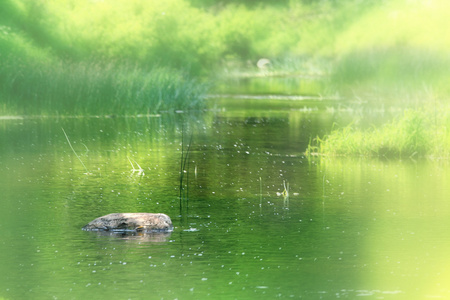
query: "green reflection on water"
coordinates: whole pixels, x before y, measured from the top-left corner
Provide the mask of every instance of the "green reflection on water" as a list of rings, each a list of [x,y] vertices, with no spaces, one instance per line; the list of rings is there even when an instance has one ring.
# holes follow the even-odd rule
[[[3,278],[0,282],[0,298],[11,299],[87,298],[104,299],[219,299],[290,298],[325,299],[365,297],[391,299],[418,299],[449,296],[447,253],[450,249],[446,229],[450,220],[447,164],[426,161],[334,160],[309,160],[301,156],[311,136],[330,129],[334,122],[347,122],[349,116],[320,111],[278,109],[237,111],[232,109],[210,112],[203,118],[181,114],[150,118],[4,120],[0,125],[0,158],[1,222],[0,255]],[[176,230],[165,236],[137,236],[117,237],[81,231],[81,227],[98,216],[117,211],[130,212],[164,212],[172,217]],[[194,140],[190,156],[189,197],[180,216],[178,193],[182,127],[186,137],[193,132]],[[87,175],[65,140],[61,127],[66,131],[74,148],[92,174]],[[128,157],[133,158],[144,170],[145,175],[132,172]],[[290,183],[290,197],[286,200],[281,196],[284,180]]]

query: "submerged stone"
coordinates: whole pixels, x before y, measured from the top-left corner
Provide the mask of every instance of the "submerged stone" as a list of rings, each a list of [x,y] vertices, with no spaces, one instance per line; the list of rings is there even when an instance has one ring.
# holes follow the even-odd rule
[[[125,232],[129,231],[150,232],[169,232],[173,230],[172,221],[168,215],[160,213],[113,213],[98,218],[92,221],[83,227],[82,230],[89,231],[121,231]]]

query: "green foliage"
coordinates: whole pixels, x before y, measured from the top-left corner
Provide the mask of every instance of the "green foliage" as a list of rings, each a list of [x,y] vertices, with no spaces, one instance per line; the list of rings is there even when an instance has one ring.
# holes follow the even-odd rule
[[[189,78],[185,68],[181,67],[176,70],[170,67],[177,64],[169,64],[162,60],[144,65],[126,57],[132,54],[117,50],[115,55],[106,56],[98,52],[88,56],[89,47],[102,49],[101,43],[92,43],[81,41],[79,35],[72,41],[68,30],[68,37],[62,38],[63,34],[52,26],[61,26],[56,17],[56,4],[52,5],[42,1],[19,2],[7,1],[0,4],[11,17],[0,19],[0,114],[53,115],[117,115],[157,113],[163,111],[198,109],[202,107],[202,96],[205,90],[204,86]],[[160,49],[162,57],[169,59],[170,55],[163,56]],[[93,30],[93,38],[97,32]],[[159,67],[160,64],[169,67]]]
[[[336,156],[371,156],[394,157],[433,156],[434,157],[446,157],[450,156],[450,130],[450,115],[445,109],[440,111],[434,110],[406,110],[403,115],[380,128],[373,128],[365,130],[359,129],[352,124],[340,129],[334,130],[322,139],[318,138],[314,146],[311,142],[308,150],[309,154],[316,152],[323,155]]]
[[[450,14],[450,2],[443,0],[423,1],[393,0],[371,6],[362,17],[354,18],[348,25],[346,30],[340,33],[339,39],[336,41],[335,46],[336,53],[343,54],[375,48],[406,47],[435,50],[437,52],[446,52],[450,45],[450,40],[447,34],[447,31]]]
[[[233,4],[242,4],[248,7],[251,7],[265,5],[269,4],[270,5],[287,5],[289,2],[289,0],[189,0],[190,3],[195,6],[202,7],[211,7],[228,5]]]
[[[450,9],[445,0],[437,0],[430,4],[423,2],[406,3],[402,0],[386,2],[349,0],[345,1],[218,1],[198,0],[197,4],[208,9],[194,7],[186,0],[148,1],[132,0],[128,1],[114,0],[105,1],[49,0],[5,0],[1,7],[12,23],[21,23],[20,27],[39,45],[52,48],[59,55],[81,58],[117,59],[131,61],[147,66],[156,63],[167,66],[190,68],[193,73],[200,74],[228,56],[254,60],[266,55],[272,58],[301,54],[345,57],[359,51],[364,53],[372,49],[383,49],[407,47],[445,51],[450,43],[445,32]]]
[[[11,55],[14,55],[18,57],[31,57],[37,60],[45,60],[48,54],[46,50],[34,46],[30,38],[25,35],[22,29],[25,23],[26,15],[24,6],[20,2],[11,0],[5,0],[0,2],[0,61],[5,60]]]
[[[398,0],[372,6],[363,17],[353,19],[346,29],[340,33],[334,44],[334,52],[339,58],[334,70],[333,81],[337,88],[345,95],[362,94],[368,91],[375,91],[380,96],[385,96],[389,94],[404,95],[410,91],[417,93],[425,86],[441,96],[448,96],[450,91],[448,87],[449,83],[448,70],[450,66],[450,58],[447,50],[450,45],[450,40],[447,33],[450,17],[450,3],[444,0],[411,2],[402,0]]]
[[[399,47],[397,48],[375,48],[364,51],[355,52],[347,54],[334,66],[331,81],[344,95],[355,94],[361,94],[376,90],[377,96],[381,96],[388,97],[389,95],[400,96],[404,99],[408,94],[419,93],[422,88],[435,91],[436,96],[443,96],[448,95],[449,89],[448,90],[449,80],[447,74],[450,67],[450,56],[426,49],[416,49]]]
[[[256,60],[264,56],[277,57],[289,54],[300,54],[317,52],[318,48],[328,44],[327,38],[331,35],[330,30],[335,24],[330,10],[332,6],[327,1],[322,4],[305,4],[298,2],[279,4],[272,6],[273,2],[267,1],[258,2],[256,6],[227,3],[207,10],[193,7],[186,0],[175,0],[144,2],[137,0],[124,1],[116,0],[105,1],[49,0],[15,0],[23,6],[22,18],[20,27],[35,44],[44,48],[49,47],[56,54],[63,58],[82,59],[118,60],[136,63],[144,67],[156,64],[188,70],[193,74],[203,75],[209,72],[227,58],[251,59]]]
[[[35,100],[37,94],[51,96],[49,87],[45,93],[43,86],[50,86],[49,81],[59,83],[74,80],[73,86],[82,86],[81,76],[86,76],[85,83],[89,86],[74,94],[77,99],[91,98],[94,104],[88,106],[98,107],[95,99],[121,99],[122,103],[135,101],[117,94],[131,86],[148,86],[150,72],[153,78],[172,72],[178,86],[188,87],[188,95],[191,85],[180,79],[188,75],[210,80],[211,74],[235,61],[245,62],[245,66],[254,66],[258,59],[265,57],[271,59],[271,65],[277,73],[327,75],[331,69],[333,86],[329,89],[347,96],[372,91],[388,93],[393,90],[415,93],[425,87],[439,97],[446,97],[450,92],[447,73],[450,63],[447,50],[450,44],[447,33],[450,7],[446,0],[418,1],[395,0],[382,2],[353,0],[339,1],[256,1],[168,0],[164,1],[118,0],[99,1],[59,0],[5,0],[0,3],[0,59],[8,68],[2,70],[2,96],[10,102],[13,96]],[[17,87],[37,84],[43,89],[38,93],[31,88],[19,91]],[[296,57],[301,64],[279,63]],[[167,109],[155,102],[151,109]],[[127,78],[127,88],[120,84],[121,78]],[[113,93],[105,86],[117,86]],[[304,61],[320,61],[320,64],[309,64]],[[93,92],[87,97],[82,90]],[[156,99],[156,92],[151,92],[151,98]],[[105,88],[93,88],[94,83]],[[140,110],[150,109],[138,105]],[[125,104],[116,104],[111,107],[118,107]],[[18,68],[9,66],[18,63]],[[130,78],[137,81],[133,85]],[[15,79],[13,88],[11,78]],[[60,96],[64,94],[61,87]]]
[[[158,112],[188,109],[199,109],[202,105],[202,95],[205,89],[194,81],[189,79],[181,72],[163,68],[155,68],[145,71],[135,66],[129,66],[111,63],[107,64],[88,62],[71,63],[53,60],[49,63],[33,62],[11,58],[0,62],[0,96],[3,106],[0,110],[1,114],[51,115],[120,115],[153,114]]]
[[[159,65],[187,70],[194,74],[200,74],[212,62],[217,60],[217,44],[214,40],[213,20],[197,9],[189,6],[186,2],[179,0],[144,2],[136,0],[124,1],[119,0],[82,2],[73,0],[61,1],[41,1],[41,6],[45,5],[46,11],[39,10],[40,26],[47,28],[47,37],[59,37],[58,41],[48,42],[57,55],[86,59],[114,60],[135,63],[145,68],[150,66]]]
[[[10,25],[17,24],[22,18],[23,20],[23,12],[21,7],[20,4],[14,1],[8,0],[4,0],[0,2],[0,15],[1,25],[8,26],[12,26]]]

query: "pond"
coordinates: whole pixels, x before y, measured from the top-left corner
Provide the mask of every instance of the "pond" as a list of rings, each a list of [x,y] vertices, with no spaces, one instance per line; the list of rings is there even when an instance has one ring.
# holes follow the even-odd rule
[[[327,132],[336,124],[347,124],[355,118],[355,111],[325,108],[316,104],[284,101],[212,99],[212,110],[200,115],[182,113],[136,118],[34,118],[0,121],[0,215],[0,254],[1,264],[0,299],[356,299],[417,299],[450,297],[450,232],[450,191],[448,162],[420,160],[395,160],[303,157],[309,139]],[[95,218],[113,212],[160,212],[170,215],[176,228],[169,234],[115,236],[82,231],[81,227]],[[190,142],[189,152],[180,192],[181,153],[186,154]],[[368,125],[381,117],[373,112],[360,116]],[[72,151],[62,128],[80,159]]]

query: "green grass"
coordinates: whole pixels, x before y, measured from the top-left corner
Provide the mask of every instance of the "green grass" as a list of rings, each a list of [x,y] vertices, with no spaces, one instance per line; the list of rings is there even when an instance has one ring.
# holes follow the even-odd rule
[[[154,114],[165,111],[184,110],[195,110],[203,108],[203,97],[206,90],[205,85],[192,78],[188,72],[188,67],[175,69],[168,64],[153,63],[144,65],[125,57],[111,57],[96,55],[81,55],[84,43],[77,35],[78,42],[66,40],[55,34],[49,26],[56,26],[56,23],[44,23],[55,21],[56,16],[51,16],[52,6],[40,1],[30,2],[7,0],[0,4],[0,115],[68,115],[72,116],[91,115],[123,115]],[[49,14],[47,20],[29,16],[33,13],[38,15]],[[102,44],[97,42],[96,46],[101,48]]]
[[[380,128],[360,129],[351,124],[343,128],[334,130],[329,134],[322,138],[318,138],[310,143],[307,153],[311,155],[316,153],[320,155],[333,156],[362,156],[393,157],[397,158],[406,157],[433,157],[437,158],[450,157],[450,114],[447,109],[442,108],[438,110],[425,109],[417,110],[407,110],[403,114]]]
[[[247,1],[242,6],[239,1],[187,0],[149,1],[133,0],[86,1],[70,0],[3,0],[0,5],[0,113],[39,114],[119,114],[153,113],[166,110],[198,108],[201,103],[202,86],[190,78],[196,77],[201,81],[228,80],[230,76],[217,76],[221,72],[233,76],[275,76],[287,78],[280,86],[278,78],[267,92],[283,93],[285,86],[289,87],[288,93],[304,92],[297,88],[298,82],[288,77],[332,76],[326,85],[308,87],[307,93],[363,98],[414,101],[429,93],[445,102],[450,94],[448,47],[450,43],[447,32],[450,18],[450,6],[446,0],[420,1],[393,0],[389,1],[362,1],[356,0],[330,1]],[[272,63],[263,75],[255,66],[259,58],[269,58]],[[265,88],[264,83],[254,80],[256,89]]]
[[[189,1],[183,0],[150,1],[131,0],[127,1],[115,0],[104,1],[50,0],[4,0],[0,7],[14,12],[12,21],[4,25],[19,27],[37,45],[43,48],[50,47],[57,56],[75,58],[128,61],[146,67],[156,64],[171,67],[187,69],[193,74],[206,75],[229,59],[250,60],[255,61],[262,57],[268,57],[272,59],[304,55],[313,56],[319,53],[329,53],[334,44],[335,28],[342,29],[370,6],[355,0],[347,0],[338,5],[331,1],[323,1],[316,3],[305,1],[284,1],[282,5],[277,1],[258,1],[259,5],[243,5],[231,2],[214,4],[210,1],[196,1],[196,7],[192,6]]]
[[[194,74],[209,74],[214,66],[218,66],[230,59],[257,61],[260,57],[268,57],[275,62],[291,57],[339,60],[357,52],[366,53],[374,49],[406,48],[427,50],[431,53],[446,53],[450,42],[446,30],[450,14],[450,6],[445,0],[419,1],[394,0],[390,1],[364,1],[354,0],[332,1],[258,1],[258,5],[239,5],[241,1],[175,0],[143,2],[139,0],[122,1],[118,0],[101,1],[53,0],[4,0],[0,7],[1,25],[21,28],[34,43],[43,48],[50,47],[55,54],[74,58],[130,61],[146,67],[154,64],[190,70]],[[304,66],[296,66],[293,71],[291,62],[284,66],[293,73]]]
[[[111,63],[104,64],[88,62],[70,62],[59,60],[53,60],[47,63],[24,61],[16,58],[0,61],[0,96],[2,104],[0,108],[0,114],[5,115],[13,114],[26,115],[118,115],[154,114],[164,111],[202,109],[203,102],[204,86],[189,78],[179,71],[163,68],[154,68],[147,71],[135,66],[127,66]]]

